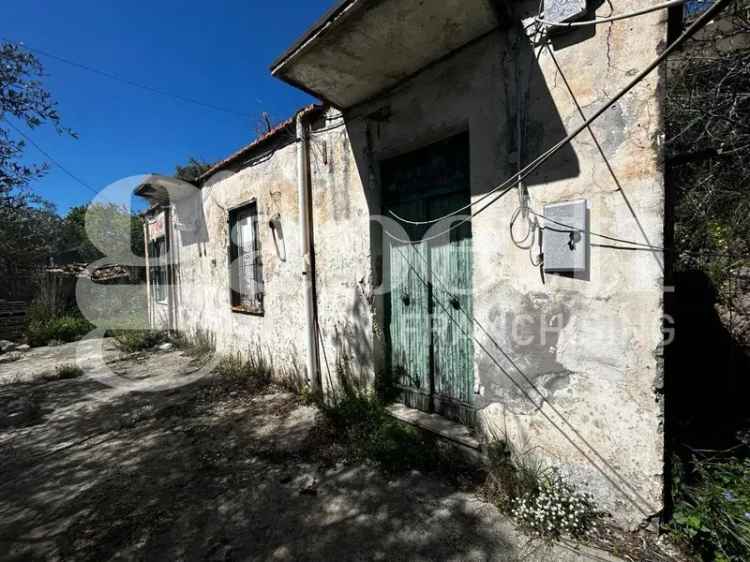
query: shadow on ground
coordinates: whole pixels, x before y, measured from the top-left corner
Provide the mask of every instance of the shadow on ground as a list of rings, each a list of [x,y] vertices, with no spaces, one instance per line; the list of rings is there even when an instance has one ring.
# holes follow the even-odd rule
[[[0,385],[0,409],[24,399],[36,406],[25,421],[0,429],[0,555],[3,560],[54,560],[152,559],[165,560],[507,560],[530,556],[512,527],[491,506],[430,475],[415,473],[387,477],[375,467],[342,459],[316,408],[300,403],[294,395],[247,380],[224,380],[215,375],[192,385],[159,393],[123,394],[86,379]],[[149,365],[155,370],[181,362],[180,352],[137,358],[139,370]],[[530,559],[576,560],[578,553],[533,553]]]

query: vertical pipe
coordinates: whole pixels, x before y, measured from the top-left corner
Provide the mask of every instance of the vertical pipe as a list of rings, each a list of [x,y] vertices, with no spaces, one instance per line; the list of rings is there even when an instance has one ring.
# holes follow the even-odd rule
[[[153,322],[151,308],[151,298],[150,275],[149,252],[148,248],[149,240],[148,220],[145,216],[143,225],[144,231],[144,254],[146,278],[146,297],[147,311],[148,327],[150,330],[153,326]]]
[[[171,220],[171,202],[170,205],[163,207],[164,226],[166,266],[167,274],[166,273],[167,289],[167,309],[168,331],[171,335],[175,331],[174,314],[173,308],[174,304],[173,293],[172,270],[172,255],[171,251],[172,243]]]
[[[315,335],[315,313],[314,292],[315,272],[313,266],[311,226],[309,150],[308,141],[308,132],[301,113],[296,117],[298,191],[299,213],[299,219],[301,231],[301,253],[303,260],[303,289],[305,313],[306,369],[308,378],[314,392],[319,392],[322,388],[319,371],[317,367],[317,339]]]
[[[169,287],[168,292],[170,316],[170,332],[177,334],[179,329],[178,294],[178,270],[177,241],[177,232],[175,222],[172,218],[176,215],[175,210],[175,205],[170,201],[165,218],[166,223],[165,228],[165,233],[168,234],[167,243],[168,271],[168,277]]]

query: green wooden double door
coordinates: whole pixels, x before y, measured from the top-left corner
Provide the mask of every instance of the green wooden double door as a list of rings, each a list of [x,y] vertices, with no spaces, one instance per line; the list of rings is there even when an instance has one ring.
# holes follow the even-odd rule
[[[473,424],[474,368],[472,285],[472,239],[470,222],[461,223],[459,215],[447,221],[430,225],[405,225],[386,227],[385,270],[390,291],[386,299],[388,356],[390,370],[400,391],[401,401],[408,406],[443,415],[469,425]],[[416,221],[432,221],[469,204],[469,153],[467,135],[461,135],[407,155],[384,162],[382,168],[386,217],[392,213]]]

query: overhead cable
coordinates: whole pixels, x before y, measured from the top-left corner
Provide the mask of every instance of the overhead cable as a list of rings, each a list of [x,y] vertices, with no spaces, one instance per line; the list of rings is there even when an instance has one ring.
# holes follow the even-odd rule
[[[497,201],[515,188],[515,185],[511,185],[494,198],[487,204],[472,214],[467,216],[456,216],[454,213],[440,220],[447,220],[452,217],[456,217],[457,221],[446,229],[428,237],[416,241],[408,239],[403,239],[399,238],[385,230],[385,235],[395,241],[405,244],[414,244],[432,241],[445,236],[451,232],[470,222],[472,218],[476,217]]]
[[[396,219],[407,224],[419,225],[434,224],[461,213],[491,197],[508,186],[524,179],[533,173],[543,165],[553,156],[585,130],[595,121],[635,87],[687,40],[710,21],[728,4],[734,0],[719,0],[704,13],[642,71],[605,104],[567,136],[530,163],[521,171],[511,176],[502,183],[489,191],[484,195],[469,204],[439,218],[427,221],[413,221],[400,216],[391,210],[390,214]],[[505,194],[504,192],[492,199],[490,205]]]
[[[178,94],[156,88],[91,66],[70,60],[40,49],[31,47],[23,43],[19,43],[23,48],[34,53],[50,58],[69,65],[107,78],[113,80],[163,96],[173,98],[183,102],[201,106],[205,108],[214,110],[243,117],[253,117],[250,114],[223,107]]]
[[[538,411],[569,443],[629,501],[640,511],[646,515],[654,510],[632,484],[612,466],[566,417],[549,401],[547,397],[521,368],[518,364],[500,345],[476,317],[459,306],[458,308],[464,316],[484,334],[485,338],[478,338],[472,329],[467,328],[456,320],[454,307],[448,308],[440,298],[434,298],[435,302],[446,314],[448,318],[465,337],[475,343],[531,404],[538,406]],[[491,342],[527,384],[528,389],[512,375],[489,349],[487,342]],[[400,248],[396,248],[419,280],[427,286],[427,281]],[[432,281],[437,281],[453,300],[456,296],[439,276],[432,273]],[[551,410],[563,423],[557,422],[547,410]],[[532,398],[530,388],[539,396],[539,401]],[[426,259],[417,251],[416,256],[426,263]],[[573,432],[571,436],[561,425],[565,425]],[[598,458],[599,464],[594,460],[592,456]],[[603,466],[610,470],[611,476]],[[572,437],[577,437],[580,442]],[[639,502],[645,505],[645,509]],[[629,489],[629,493],[624,489]]]
[[[100,193],[89,184],[74,174],[53,157],[30,137],[8,120],[3,121],[19,135],[33,146],[44,156],[63,172],[76,182],[96,195]]]
[[[638,250],[667,253],[672,252],[676,253],[680,252],[688,254],[695,253],[720,257],[738,258],[747,256],[736,255],[730,253],[714,252],[708,252],[685,250],[679,250],[672,248],[667,248],[615,237],[576,227],[550,218],[531,209],[527,211],[533,215],[557,226],[566,229],[567,232],[575,232],[588,235],[623,244],[627,244],[629,246],[606,246],[614,249],[633,250]],[[551,230],[546,225],[543,229]]]

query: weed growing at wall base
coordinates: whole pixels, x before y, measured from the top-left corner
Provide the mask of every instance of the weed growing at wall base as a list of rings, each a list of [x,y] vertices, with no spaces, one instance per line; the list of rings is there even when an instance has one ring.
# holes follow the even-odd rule
[[[592,531],[597,531],[597,522],[602,516],[596,509],[591,495],[578,491],[564,479],[558,471],[553,470],[540,484],[538,489],[514,500],[512,514],[519,526],[534,537],[555,540],[568,536],[577,539],[583,539]]]
[[[246,359],[238,354],[233,354],[222,358],[215,369],[215,373],[219,376],[225,379],[254,379],[259,382],[266,384],[270,383],[271,377],[271,372],[266,366],[264,362],[258,362],[253,359]]]
[[[417,429],[403,424],[388,415],[383,405],[374,395],[350,391],[334,400],[332,404],[320,404],[336,436],[343,436],[344,444],[353,458],[373,460],[386,470],[395,472],[412,469],[424,471],[433,471],[441,465],[440,451],[432,439]]]
[[[485,495],[502,511],[512,516],[519,527],[534,538],[551,541],[567,537],[582,539],[597,528],[597,523],[604,515],[597,509],[590,495],[576,490],[556,468],[548,468],[528,454],[519,453],[507,441],[501,440],[488,445],[488,477],[484,487]]]

